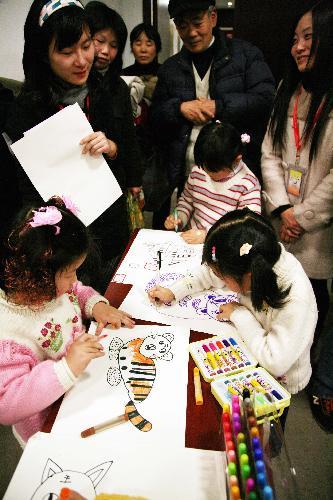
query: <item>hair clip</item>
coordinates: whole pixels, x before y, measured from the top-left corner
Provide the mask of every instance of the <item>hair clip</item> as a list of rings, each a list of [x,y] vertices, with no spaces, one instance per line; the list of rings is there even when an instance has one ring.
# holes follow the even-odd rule
[[[216,246],[213,246],[212,249],[212,260],[213,262],[217,262],[216,253]]]
[[[253,245],[252,245],[248,243],[244,243],[240,248],[239,253],[240,256],[247,255],[248,255]]]
[[[34,215],[32,219],[29,221],[29,225],[33,228],[48,225],[54,225],[55,227],[55,233],[57,236],[60,232],[60,227],[56,225],[56,224],[62,220],[62,215],[60,211],[54,206],[48,206],[46,207],[42,207],[37,210],[33,211]]]
[[[245,143],[249,144],[247,143],[250,143],[250,135],[249,135],[245,133],[243,134],[241,134],[241,141],[243,144]]]

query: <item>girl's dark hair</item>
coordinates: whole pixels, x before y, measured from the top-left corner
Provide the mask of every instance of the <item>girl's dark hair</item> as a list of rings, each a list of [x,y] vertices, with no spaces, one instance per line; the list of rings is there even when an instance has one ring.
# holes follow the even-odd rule
[[[92,243],[88,230],[85,226],[71,211],[67,209],[62,199],[57,197],[52,197],[44,206],[54,206],[61,212],[62,218],[56,225],[47,225],[32,228],[29,223],[34,215],[33,209],[26,210],[22,213],[8,239],[7,257],[5,261],[4,278],[4,289],[9,296],[19,293],[23,304],[29,306],[37,305],[51,300],[56,297],[55,278],[56,272],[67,267],[80,257],[89,253]],[[61,230],[56,234],[56,226]]]
[[[46,0],[34,0],[28,13],[24,27],[24,40],[23,67],[25,76],[24,91],[33,91],[46,98],[46,102],[52,102],[52,89],[55,76],[49,64],[49,47],[53,39],[55,39],[55,45],[58,50],[71,46],[79,41],[85,29],[90,31],[88,16],[84,9],[74,5],[67,6],[59,9],[46,19],[41,28],[39,25],[39,17]]]
[[[195,164],[212,172],[218,172],[224,168],[232,168],[232,165],[238,155],[242,153],[243,148],[239,132],[229,123],[212,122],[206,125],[201,129],[194,146],[194,156]]]
[[[150,24],[146,23],[140,23],[139,25],[135,26],[132,30],[130,34],[130,44],[132,48],[134,42],[139,38],[142,33],[145,33],[148,39],[154,41],[156,48],[156,53],[160,52],[162,47],[160,34],[159,33],[156,29],[155,27]]]
[[[226,214],[213,225],[208,232],[204,245],[202,262],[215,269],[222,275],[229,276],[235,279],[241,285],[244,274],[251,272],[251,299],[255,310],[261,311],[265,303],[276,309],[283,307],[291,287],[283,290],[279,287],[273,267],[281,255],[281,249],[273,228],[269,221],[262,216],[253,212],[247,208],[235,210]],[[252,246],[248,254],[240,255],[240,249],[245,242]],[[217,262],[213,261],[213,247],[215,247],[215,254]]]
[[[299,72],[296,64],[290,52],[287,56],[287,67],[285,76],[280,85],[274,103],[269,128],[269,132],[273,140],[274,151],[279,151],[285,147],[286,132],[289,104],[292,96],[300,84],[311,93],[310,106],[305,120],[304,141],[310,141],[309,161],[311,162],[316,156],[320,143],[320,139],[325,127],[330,113],[333,107],[333,2],[329,0],[323,0],[304,11],[294,24],[290,39],[289,47],[293,46],[292,41],[297,24],[302,16],[308,12],[312,13],[313,30],[311,52],[310,57],[314,55],[314,62],[312,68],[304,72]],[[325,96],[324,104],[319,119],[312,129],[312,125],[317,109]]]
[[[89,17],[92,36],[101,30],[112,29],[117,37],[118,49],[117,55],[115,59],[112,63],[112,71],[118,75],[120,74],[123,64],[122,56],[126,44],[128,33],[127,28],[123,19],[120,14],[100,1],[91,1],[86,5],[85,10]]]

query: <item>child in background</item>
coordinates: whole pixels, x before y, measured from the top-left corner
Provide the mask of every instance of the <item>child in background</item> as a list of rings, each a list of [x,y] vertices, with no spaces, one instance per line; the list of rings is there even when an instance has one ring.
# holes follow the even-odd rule
[[[118,329],[122,324],[133,328],[134,323],[130,316],[111,307],[106,299],[90,288],[77,281],[76,272],[84,261],[91,245],[89,234],[85,226],[75,215],[75,206],[68,200],[53,197],[43,206],[34,210],[29,210],[10,235],[0,291],[0,424],[14,424],[13,431],[22,446],[31,435],[41,430],[46,417],[48,408],[73,385],[92,359],[104,356],[103,349],[98,337],[84,332],[82,318],[94,318],[98,323],[97,336],[106,324]]]
[[[213,225],[206,236],[201,267],[173,285],[169,289],[158,286],[149,291],[150,301],[166,303],[211,287],[220,288],[224,285],[239,295],[239,303],[234,302],[222,305],[217,319],[229,320],[233,323],[238,333],[262,367],[266,369],[293,394],[303,389],[308,383],[311,375],[310,352],[317,319],[317,307],[311,284],[301,265],[293,255],[287,252],[277,240],[274,230],[269,222],[261,216],[245,208],[228,213]]]
[[[247,207],[255,212],[261,213],[260,185],[258,180],[242,160],[243,143],[249,142],[250,138],[247,134],[240,135],[231,124],[216,121],[208,124],[201,129],[194,147],[194,154],[195,164],[187,180],[184,190],[179,198],[176,209],[174,214],[168,216],[164,225],[167,230],[184,230],[188,225],[192,228],[182,233],[183,239],[188,243],[203,243],[208,230],[216,221],[226,213],[239,208]]]

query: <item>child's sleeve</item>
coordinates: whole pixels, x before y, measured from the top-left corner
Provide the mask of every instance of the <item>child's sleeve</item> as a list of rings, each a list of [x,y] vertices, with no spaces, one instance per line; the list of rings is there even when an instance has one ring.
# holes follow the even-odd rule
[[[176,301],[180,300],[187,295],[196,293],[200,291],[212,288],[224,288],[224,282],[213,273],[208,266],[204,264],[194,269],[190,272],[182,279],[171,285],[169,288],[173,293]]]
[[[106,298],[102,296],[95,290],[91,287],[83,285],[79,280],[73,285],[73,290],[78,299],[80,308],[84,317],[90,320],[93,316],[92,312],[95,305],[99,302],[103,302],[109,305],[109,301]]]
[[[246,307],[242,306],[237,307],[232,313],[230,317],[240,335],[261,366],[269,371],[272,375],[276,377],[284,375],[292,366],[302,354],[312,339],[317,319],[317,313],[314,303],[310,301],[306,301],[303,297],[295,298],[280,309],[273,310],[271,324],[271,328],[267,331]]]
[[[9,340],[0,342],[0,423],[6,425],[16,424],[17,422],[36,414],[49,407],[71,387],[72,387],[77,379],[70,370],[65,359],[58,361],[49,360],[38,362],[38,360],[32,351],[26,347]]]
[[[244,181],[246,186],[246,190],[242,193],[239,199],[238,206],[237,208],[242,209],[247,207],[254,212],[261,214],[261,187],[259,182],[254,175],[246,175]]]
[[[193,203],[193,181],[191,173],[186,183],[183,191],[178,200],[177,207],[178,215],[182,222],[182,228],[185,228],[190,220],[194,210]]]

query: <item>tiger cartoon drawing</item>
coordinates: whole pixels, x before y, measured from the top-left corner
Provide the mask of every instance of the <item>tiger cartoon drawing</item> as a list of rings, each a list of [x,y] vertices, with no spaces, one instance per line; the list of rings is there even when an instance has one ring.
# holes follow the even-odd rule
[[[107,382],[112,386],[118,385],[122,379],[130,398],[129,402],[125,406],[125,411],[131,423],[140,431],[147,432],[152,429],[152,424],[141,415],[136,408],[136,404],[144,401],[149,395],[152,389],[156,376],[156,366],[154,360],[158,359],[166,361],[170,361],[174,358],[171,349],[171,343],[174,339],[174,335],[170,333],[165,333],[161,334],[153,334],[142,338],[138,338],[131,340],[124,344],[120,338],[113,338],[110,343],[109,348],[109,359],[117,361],[118,367],[110,367],[107,373]]]

